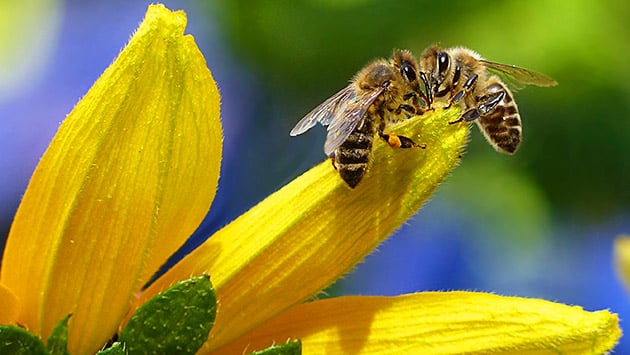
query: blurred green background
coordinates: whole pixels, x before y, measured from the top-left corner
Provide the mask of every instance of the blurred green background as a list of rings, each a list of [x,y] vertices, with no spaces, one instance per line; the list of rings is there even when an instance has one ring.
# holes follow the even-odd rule
[[[465,161],[464,165],[491,164],[518,172],[538,187],[552,207],[576,214],[581,219],[597,221],[630,205],[630,103],[630,28],[627,24],[630,6],[627,2],[599,1],[461,1],[439,2],[415,1],[339,1],[313,0],[300,2],[264,1],[235,1],[215,2],[212,9],[229,46],[242,63],[257,74],[277,105],[286,105],[287,114],[280,117],[292,123],[317,103],[341,88],[352,75],[372,58],[389,56],[393,48],[408,48],[419,55],[423,48],[433,43],[449,46],[461,45],[472,48],[491,60],[523,66],[551,75],[561,84],[552,89],[528,88],[516,93],[524,124],[524,144],[516,158],[497,156],[475,132],[469,151],[475,162]],[[472,176],[468,182],[470,190],[487,189],[487,176]],[[517,194],[522,185],[505,186],[504,195]]]
[[[210,215],[180,255],[269,194],[323,159],[324,128],[318,127],[296,138],[287,133],[304,114],[340,89],[363,66],[376,57],[389,57],[393,48],[406,48],[418,55],[429,44],[470,47],[488,59],[540,71],[560,82],[556,88],[527,87],[515,93],[523,123],[523,143],[515,157],[496,153],[474,126],[470,143],[462,162],[429,203],[352,273],[326,293],[394,294],[427,290],[467,289],[543,298],[583,306],[590,310],[609,308],[623,319],[630,317],[629,300],[612,267],[612,242],[617,235],[630,232],[630,3],[623,1],[391,1],[354,0],[266,1],[220,1],[164,1],[172,9],[185,9],[189,19],[188,32],[194,35],[221,89],[225,149],[219,190]],[[0,113],[0,190],[3,208],[0,223],[5,233],[33,168],[62,119],[118,53],[143,16],[149,1],[65,1],[41,0],[29,5],[1,2]],[[624,339],[617,352],[630,351]]]

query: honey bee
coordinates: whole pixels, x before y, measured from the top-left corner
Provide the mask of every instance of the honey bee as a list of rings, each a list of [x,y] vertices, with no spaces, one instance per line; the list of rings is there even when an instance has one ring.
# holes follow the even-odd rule
[[[318,122],[327,128],[327,136],[323,152],[332,159],[333,165],[338,171],[342,179],[352,188],[356,187],[366,173],[371,156],[374,137],[376,133],[393,148],[402,148],[423,147],[407,137],[382,133],[388,125],[422,113],[421,98],[426,106],[429,100],[421,89],[417,61],[408,50],[395,50],[390,60],[379,59],[372,62],[359,71],[347,86],[325,101],[302,118],[290,132],[290,136],[298,136],[311,128]]]
[[[558,83],[546,75],[515,66],[488,61],[472,50],[460,47],[442,49],[435,45],[425,49],[420,60],[421,73],[426,76],[428,89],[427,95],[432,106],[435,101],[447,102],[446,108],[458,103],[462,105],[464,111],[459,119],[451,123],[475,121],[487,140],[497,151],[508,154],[514,154],[520,145],[522,130],[521,120],[517,105],[510,90],[500,77],[513,84],[531,84],[543,87],[554,86]]]

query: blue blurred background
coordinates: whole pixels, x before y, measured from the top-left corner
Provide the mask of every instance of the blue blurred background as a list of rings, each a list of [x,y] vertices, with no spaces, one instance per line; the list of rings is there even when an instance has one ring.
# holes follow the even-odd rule
[[[326,131],[320,127],[295,139],[287,133],[302,116],[346,84],[353,74],[374,57],[389,57],[392,48],[407,48],[419,55],[424,47],[439,41],[443,46],[463,45],[474,49],[489,59],[530,68],[548,74],[561,83],[557,88],[526,88],[516,93],[524,125],[524,141],[518,154],[512,157],[495,153],[475,128],[464,160],[423,209],[350,274],[327,290],[327,294],[397,294],[417,291],[462,289],[541,298],[582,306],[589,310],[610,309],[624,320],[630,315],[629,296],[617,279],[612,263],[612,242],[617,235],[630,232],[630,51],[629,3],[624,1],[455,1],[445,2],[409,0],[392,2],[364,0],[255,1],[235,0],[227,1],[165,1],[169,8],[186,10],[189,20],[187,32],[194,35],[221,90],[225,148],[219,190],[210,214],[185,248],[189,251],[209,235],[324,158],[322,148]],[[28,179],[60,122],[119,52],[144,16],[149,1],[78,1],[0,2],[0,240],[4,240]],[[630,340],[622,339],[616,353],[630,353]]]

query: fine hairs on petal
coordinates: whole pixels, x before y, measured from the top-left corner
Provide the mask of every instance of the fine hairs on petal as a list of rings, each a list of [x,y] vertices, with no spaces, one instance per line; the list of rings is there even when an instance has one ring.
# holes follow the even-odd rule
[[[539,354],[558,353],[565,354],[602,354],[608,351],[615,345],[621,334],[617,316],[607,311],[588,312],[579,307],[569,306],[544,300],[501,296],[478,292],[425,292],[391,297],[365,296],[347,296],[314,301],[296,306],[236,341],[214,352],[218,354],[229,354],[261,349],[289,338],[302,340],[304,354],[337,353],[368,353],[457,354],[471,353],[498,354]]]
[[[393,149],[380,140],[375,141],[372,165],[362,182],[354,189],[350,189],[340,177],[329,161],[325,161],[297,178],[219,231],[155,282],[142,296],[149,297],[171,283],[191,273],[206,272],[212,276],[220,306],[216,323],[204,350],[209,351],[226,343],[285,310],[312,297],[350,270],[417,211],[458,163],[467,139],[468,125],[448,125],[461,114],[458,108],[431,111],[392,127],[391,131],[408,137],[420,144],[426,144],[426,149]]]

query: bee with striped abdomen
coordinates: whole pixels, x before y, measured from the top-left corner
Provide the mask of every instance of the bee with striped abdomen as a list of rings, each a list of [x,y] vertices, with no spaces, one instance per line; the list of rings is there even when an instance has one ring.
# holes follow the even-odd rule
[[[421,100],[428,106],[428,99],[421,89],[417,61],[408,50],[395,50],[390,60],[379,59],[369,64],[356,74],[350,84],[315,108],[297,123],[290,133],[291,137],[302,134],[314,126],[318,122],[327,128],[328,133],[324,147],[325,154],[331,158],[342,179],[352,188],[356,187],[366,173],[371,157],[373,142],[376,133],[392,147],[401,148],[422,147],[409,138],[392,134],[383,134],[384,129],[391,124],[422,113]]]
[[[488,61],[472,50],[461,47],[443,49],[435,45],[426,49],[423,53],[420,60],[420,69],[422,74],[426,75],[428,90],[427,95],[432,107],[437,100],[446,103],[446,107],[460,103],[463,107],[462,117],[451,123],[475,121],[488,141],[497,151],[513,155],[519,147],[522,137],[522,125],[517,105],[509,88],[499,77],[503,76],[507,81],[517,84],[530,84],[545,87],[558,85],[556,81],[543,74],[515,66]]]

